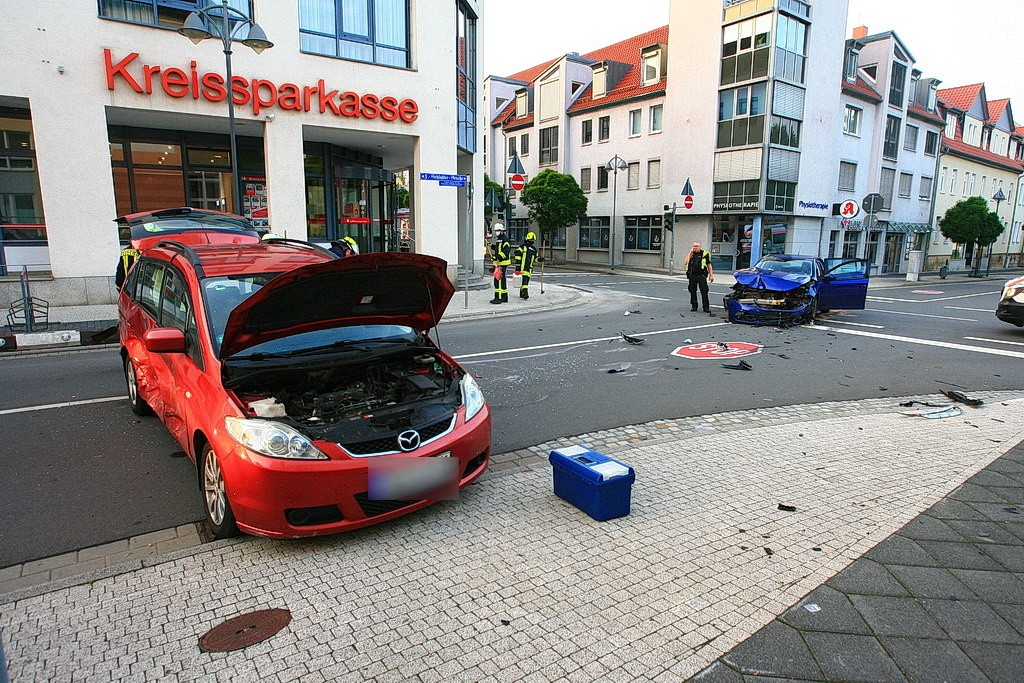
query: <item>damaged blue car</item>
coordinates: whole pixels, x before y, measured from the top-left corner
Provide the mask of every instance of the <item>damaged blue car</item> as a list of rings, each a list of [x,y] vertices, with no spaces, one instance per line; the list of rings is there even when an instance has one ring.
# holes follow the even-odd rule
[[[758,325],[789,326],[811,322],[819,312],[826,312],[833,309],[864,309],[868,287],[870,263],[863,259],[838,258],[826,259],[805,256],[781,254],[765,256],[752,267],[734,272],[735,284],[723,301],[730,322]]]

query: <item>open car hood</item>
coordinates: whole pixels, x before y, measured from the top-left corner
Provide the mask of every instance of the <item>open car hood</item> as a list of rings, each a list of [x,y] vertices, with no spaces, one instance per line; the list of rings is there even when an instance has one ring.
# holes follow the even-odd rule
[[[774,273],[754,268],[735,271],[734,276],[737,283],[746,287],[781,292],[794,290],[810,282],[812,277],[789,273]]]
[[[235,308],[227,320],[219,355],[223,359],[258,344],[300,333],[354,325],[383,324],[405,325],[424,332],[435,326],[443,314],[455,290],[447,275],[447,263],[439,258],[411,253],[385,252],[360,255],[304,266],[287,272],[275,278]]]

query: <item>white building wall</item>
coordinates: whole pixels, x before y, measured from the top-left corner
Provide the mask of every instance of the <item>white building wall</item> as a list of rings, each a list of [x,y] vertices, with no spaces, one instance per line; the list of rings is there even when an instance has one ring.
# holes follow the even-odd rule
[[[136,51],[140,55],[128,69],[139,79],[142,64],[177,67],[188,73],[193,59],[200,72],[224,73],[224,57],[219,39],[193,45],[177,32],[98,18],[96,2],[70,3],[56,12],[47,4],[21,3],[16,11],[7,12],[0,28],[0,103],[30,106],[41,190],[49,238],[49,260],[55,278],[111,276],[119,247],[113,220],[116,214],[106,127],[111,114],[123,125],[226,133],[227,104],[188,97],[173,98],[156,87],[152,93],[137,93],[120,77],[113,92],[107,88],[103,49],[110,49],[115,63]],[[412,166],[411,191],[417,198],[413,212],[418,251],[456,262],[459,257],[459,225],[467,220],[465,210],[460,210],[455,189],[419,180],[419,173],[455,173],[463,167],[482,177],[482,159],[467,165],[458,161],[455,81],[455,20],[452,12],[438,12],[430,3],[412,2],[410,20],[412,69],[397,69],[300,53],[297,0],[254,0],[254,16],[275,46],[259,55],[237,43],[231,59],[234,75],[313,87],[321,77],[329,88],[416,100],[420,111],[414,123],[334,116],[330,113],[289,111],[276,106],[255,114],[250,105],[236,105],[239,136],[263,137],[272,229],[300,239],[306,237],[302,140],[321,140],[352,147],[372,138],[366,153],[384,158],[385,166],[395,171]],[[482,198],[476,199],[471,220],[482,224]],[[271,124],[261,118],[268,111],[276,116]],[[478,62],[478,88],[484,76]],[[481,2],[468,3],[479,12]]]

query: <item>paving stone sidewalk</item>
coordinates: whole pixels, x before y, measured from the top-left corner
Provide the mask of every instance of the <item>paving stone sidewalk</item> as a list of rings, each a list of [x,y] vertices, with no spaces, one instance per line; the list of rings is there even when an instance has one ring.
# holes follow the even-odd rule
[[[244,538],[174,551],[142,564],[0,595],[0,639],[7,654],[12,681],[51,680],[508,681],[680,681],[694,676],[744,681],[762,670],[791,679],[905,680],[913,659],[947,660],[975,675],[945,641],[951,641],[988,680],[1000,680],[999,670],[984,668],[979,650],[1019,663],[1022,601],[997,602],[1018,590],[1020,572],[1003,571],[1019,559],[1024,539],[1007,509],[1020,504],[1020,448],[1024,392],[976,393],[987,403],[958,417],[936,420],[904,416],[896,398],[748,411],[608,430],[514,453],[460,497],[385,525],[334,537],[288,542]],[[552,495],[550,467],[541,459],[548,449],[574,443],[603,450],[636,468],[630,516],[599,523]],[[230,618],[265,607],[289,609],[292,623],[272,638],[233,653],[203,653],[197,638]],[[857,644],[853,657],[826,658],[834,640]],[[769,668],[755,654],[779,652],[790,668]],[[906,541],[894,553],[877,544],[895,534]],[[956,544],[978,547],[983,563],[957,549]],[[827,629],[805,628],[816,615],[829,620]],[[903,617],[897,608],[916,601],[920,608]],[[885,651],[893,666],[864,654]],[[785,640],[769,641],[763,634],[786,632]]]

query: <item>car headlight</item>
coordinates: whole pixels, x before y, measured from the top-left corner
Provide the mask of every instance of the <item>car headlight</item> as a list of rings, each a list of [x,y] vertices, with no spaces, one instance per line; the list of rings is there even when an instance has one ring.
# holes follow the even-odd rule
[[[463,375],[461,382],[461,388],[463,404],[466,406],[466,416],[465,418],[467,422],[475,416],[484,406],[484,398],[481,389],[469,373]]]
[[[314,446],[308,438],[286,425],[276,422],[264,420],[229,417],[225,417],[225,426],[230,436],[243,446],[263,455],[276,458],[309,460],[318,459],[328,459],[326,455]]]
[[[1023,293],[1024,293],[1024,284],[1011,284],[1009,283],[1004,286],[1001,299],[1004,300],[1014,298]]]

